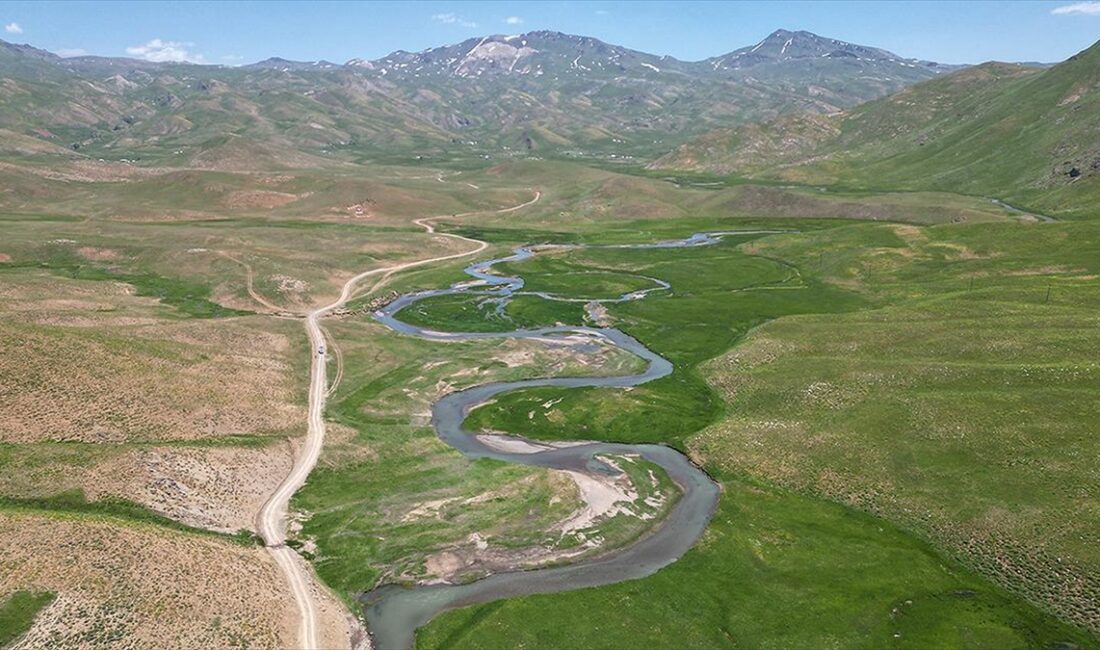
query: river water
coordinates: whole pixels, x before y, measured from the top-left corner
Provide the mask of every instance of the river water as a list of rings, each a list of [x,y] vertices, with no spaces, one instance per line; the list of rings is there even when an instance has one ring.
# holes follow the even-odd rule
[[[683,493],[656,528],[631,545],[594,558],[579,560],[575,564],[495,574],[468,584],[404,587],[386,584],[362,596],[370,633],[378,650],[402,650],[413,646],[416,630],[442,611],[514,596],[555,592],[606,585],[649,576],[680,558],[701,536],[715,510],[720,487],[681,453],[663,445],[591,442],[528,453],[502,451],[487,445],[461,426],[470,410],[504,392],[533,387],[633,387],[671,374],[673,364],[618,329],[573,326],[520,329],[508,332],[437,332],[406,323],[396,317],[402,309],[429,297],[460,294],[484,296],[502,306],[514,295],[524,295],[522,278],[493,274],[495,263],[525,260],[537,254],[529,248],[517,248],[511,256],[471,265],[464,270],[473,280],[442,289],[403,295],[373,315],[376,320],[397,332],[430,340],[466,340],[496,338],[521,338],[550,341],[565,336],[585,335],[599,338],[642,358],[649,365],[639,374],[608,377],[559,377],[488,383],[446,395],[432,406],[432,425],[441,439],[470,458],[492,458],[508,462],[555,469],[618,474],[616,470],[598,459],[599,454],[637,455],[662,467]],[[684,239],[653,243],[610,246],[604,248],[682,248],[715,244],[725,235],[769,234],[789,231],[756,231],[701,232]],[[642,299],[651,292],[669,289],[668,284],[654,278],[654,287],[610,299],[583,302],[617,302]],[[543,293],[529,292],[547,299],[566,299]]]

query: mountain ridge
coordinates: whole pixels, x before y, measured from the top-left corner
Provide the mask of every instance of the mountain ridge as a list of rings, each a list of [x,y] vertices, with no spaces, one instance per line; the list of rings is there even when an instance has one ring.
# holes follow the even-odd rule
[[[804,53],[808,50],[823,58],[848,56],[858,61],[896,63],[903,67],[924,67],[937,74],[965,67],[902,57],[886,50],[819,36],[811,32],[778,29],[753,46],[742,47],[727,53],[695,61],[689,61],[666,55],[658,55],[608,43],[594,37],[570,34],[551,30],[537,30],[514,35],[493,34],[469,38],[458,43],[428,48],[415,52],[397,50],[377,59],[352,58],[345,65],[376,70],[386,69],[392,74],[395,66],[422,65],[438,62],[441,57],[453,64],[461,60],[455,52],[467,52],[461,59],[480,54],[482,58],[516,62],[543,51],[546,43],[569,43],[583,56],[588,50],[611,55],[613,63],[622,58],[643,59],[651,66],[662,64],[676,70],[690,70],[701,73],[723,70],[740,70],[762,64],[799,60],[812,58]],[[524,75],[530,70],[522,65],[518,71]],[[777,47],[781,50],[777,55],[770,54]],[[515,71],[514,65],[508,68],[509,72]],[[785,55],[789,47],[792,55]]]
[[[134,63],[168,67],[177,66],[199,66],[209,68],[225,68],[254,67],[277,62],[300,65],[320,64],[354,66],[407,56],[425,54],[480,41],[491,42],[529,39],[550,39],[571,40],[580,44],[592,46],[603,46],[644,55],[653,58],[687,65],[708,64],[760,48],[782,38],[809,39],[817,42],[834,44],[836,50],[847,50],[874,53],[884,58],[913,62],[920,61],[950,68],[966,67],[964,64],[947,64],[902,57],[882,48],[873,47],[821,36],[805,30],[790,30],[779,28],[754,45],[746,46],[721,54],[697,60],[680,59],[669,55],[659,55],[609,43],[596,37],[549,30],[534,30],[517,34],[494,33],[471,37],[459,42],[430,47],[417,51],[399,49],[377,58],[354,57],[341,64],[320,59],[303,61],[287,59],[277,55],[258,61],[237,65],[214,63],[164,61],[153,62],[138,58],[91,54],[72,57],[63,57],[44,49],[25,43],[20,44],[0,39],[0,48],[33,53],[42,58],[64,61],[99,60],[126,61]]]
[[[156,159],[160,164],[207,163],[212,156],[198,154],[227,134],[256,140],[259,145],[282,151],[298,150],[293,160],[333,157],[342,160],[399,156],[439,157],[530,154],[535,151],[619,161],[652,158],[709,129],[737,125],[796,112],[833,113],[943,73],[948,67],[918,66],[888,52],[801,32],[775,31],[758,44],[754,65],[735,68],[645,53],[590,37],[542,30],[522,34],[482,36],[417,52],[397,51],[375,60],[353,59],[344,64],[295,61],[274,56],[242,67],[93,56],[62,58],[29,45],[0,47],[0,75],[12,93],[0,103],[0,128],[61,144],[78,153],[111,159]],[[819,56],[823,47],[857,56]],[[778,41],[792,40],[793,51]]]

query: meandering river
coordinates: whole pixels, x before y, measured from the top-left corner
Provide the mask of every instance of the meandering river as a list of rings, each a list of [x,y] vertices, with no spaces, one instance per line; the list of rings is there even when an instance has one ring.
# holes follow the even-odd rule
[[[638,455],[662,467],[683,493],[666,517],[649,533],[627,547],[568,565],[495,574],[468,584],[407,587],[385,585],[362,596],[370,632],[378,650],[398,650],[412,647],[416,629],[442,611],[509,597],[606,585],[649,576],[680,558],[702,534],[716,508],[720,487],[681,453],[666,446],[651,444],[620,444],[593,442],[526,453],[502,451],[486,444],[461,426],[469,411],[503,393],[531,387],[630,387],[668,376],[674,368],[670,362],[618,329],[575,326],[522,329],[506,332],[437,332],[406,323],[396,317],[402,309],[427,298],[449,295],[483,295],[503,304],[513,296],[525,294],[523,278],[493,274],[494,264],[527,259],[538,253],[521,247],[508,257],[470,265],[464,272],[476,281],[460,283],[447,288],[403,295],[373,315],[376,320],[397,332],[430,340],[465,340],[495,338],[522,338],[549,341],[556,337],[580,334],[598,337],[647,361],[647,368],[638,374],[608,377],[557,377],[491,383],[448,394],[432,405],[432,425],[441,439],[470,458],[493,458],[508,462],[564,470],[614,474],[618,471],[600,460],[598,455]],[[724,236],[787,232],[758,230],[699,233],[685,239],[646,244],[611,246],[605,248],[679,248],[715,244]],[[654,287],[610,299],[583,302],[615,302],[642,299],[651,292],[669,289],[669,284],[653,279]],[[537,292],[527,292],[551,300],[579,300]]]

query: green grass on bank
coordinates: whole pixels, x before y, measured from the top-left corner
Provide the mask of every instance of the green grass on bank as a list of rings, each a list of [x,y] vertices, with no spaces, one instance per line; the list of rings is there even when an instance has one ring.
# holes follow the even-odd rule
[[[55,600],[56,595],[49,592],[38,592],[26,590],[20,590],[11,594],[0,605],[0,647],[6,647],[18,639],[30,629],[38,613]]]
[[[479,331],[494,332],[502,332],[516,329],[517,324],[497,313],[495,304],[486,296],[452,295],[427,298],[401,311],[401,319],[413,324],[441,331],[450,331],[461,330],[473,321],[482,327]]]
[[[479,539],[493,555],[534,547],[544,550],[572,543],[553,528],[581,506],[571,480],[539,469],[486,459],[468,460],[438,439],[428,423],[428,405],[442,392],[492,380],[504,380],[560,373],[571,376],[602,372],[564,355],[557,360],[528,356],[524,346],[524,363],[508,362],[517,352],[501,341],[491,340],[442,344],[388,332],[363,320],[347,319],[326,325],[343,350],[344,376],[339,389],[329,400],[326,416],[332,423],[323,455],[308,484],[294,496],[293,507],[309,513],[300,538],[316,540],[316,554],[312,560],[319,576],[354,607],[355,596],[381,582],[411,582],[427,576],[429,559],[443,552],[471,553]],[[608,371],[617,374],[635,369],[636,358],[623,354],[615,357],[626,369],[613,364]],[[632,531],[625,527],[609,544],[628,537]],[[483,570],[475,566],[470,569],[475,575]]]
[[[501,273],[522,274],[531,287],[553,287],[556,293],[571,297],[592,298],[585,268],[592,268],[624,278],[655,277],[671,283],[671,290],[657,292],[642,300],[606,305],[614,324],[675,363],[674,375],[628,390],[538,388],[509,393],[473,413],[470,422],[473,427],[492,426],[537,438],[593,439],[632,442],[661,441],[681,447],[686,437],[718,418],[724,406],[695,370],[698,364],[727,350],[755,325],[783,315],[851,310],[862,304],[858,296],[818,282],[789,264],[740,252],[737,247],[760,236],[732,237],[715,246],[682,249],[593,249],[546,253],[528,261],[500,265]],[[583,325],[579,303],[543,302],[542,322],[535,321],[528,306],[539,299],[508,305],[507,316],[524,308],[523,318],[513,318],[511,322],[477,308],[477,297],[451,296],[418,303],[401,312],[400,317],[423,326],[452,331],[496,331],[559,322]],[[549,401],[555,404],[553,410],[541,406]],[[573,273],[561,274],[562,268],[576,269]],[[683,229],[676,236],[691,234]]]
[[[651,647],[678,648],[987,648],[1092,647],[1088,636],[1009,596],[986,581],[945,560],[925,544],[884,521],[840,506],[732,476],[720,475],[724,490],[718,511],[700,542],[677,562],[649,578],[594,589],[510,599],[444,613],[419,631],[416,648],[539,648],[566,647],[604,649]]]

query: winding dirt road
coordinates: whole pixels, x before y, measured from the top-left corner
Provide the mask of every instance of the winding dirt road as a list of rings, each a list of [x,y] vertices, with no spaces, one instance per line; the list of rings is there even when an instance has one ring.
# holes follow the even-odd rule
[[[310,342],[312,359],[311,368],[307,435],[290,473],[260,509],[257,521],[259,531],[267,548],[285,575],[293,593],[300,615],[298,646],[306,650],[315,650],[318,646],[317,605],[313,594],[320,589],[308,563],[286,544],[286,529],[289,500],[296,491],[302,487],[317,461],[323,445],[325,430],[323,415],[328,391],[326,370],[328,355],[325,349],[326,338],[320,322],[330,312],[343,306],[353,297],[360,283],[373,276],[381,276],[379,284],[400,271],[419,266],[475,255],[490,246],[487,242],[449,233],[437,233],[431,221],[449,216],[460,217],[478,212],[456,215],[445,215],[418,219],[413,222],[429,233],[474,244],[474,248],[463,252],[440,256],[369,270],[354,276],[345,283],[338,300],[307,313],[305,323]],[[536,191],[533,199],[524,203],[495,211],[499,213],[511,212],[533,204],[541,198],[541,192]]]
[[[269,301],[256,291],[254,285],[254,273],[251,265],[223,251],[219,251],[218,254],[227,259],[241,266],[246,272],[246,286],[247,292],[252,299],[277,314],[286,312],[285,309]]]

